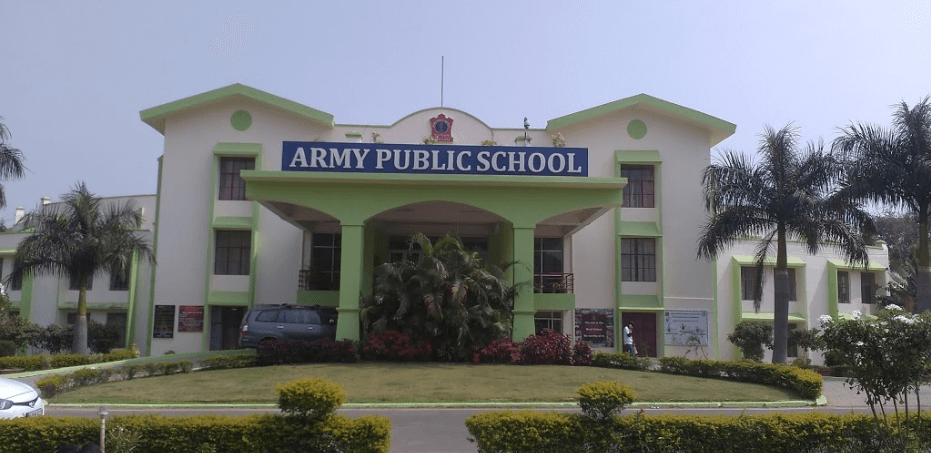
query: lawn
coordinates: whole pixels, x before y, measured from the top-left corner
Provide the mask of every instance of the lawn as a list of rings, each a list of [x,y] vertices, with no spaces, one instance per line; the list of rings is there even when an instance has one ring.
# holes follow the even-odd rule
[[[714,401],[729,402],[794,400],[800,397],[791,391],[755,384],[672,375],[655,372],[620,370],[591,367],[488,365],[418,363],[412,364],[366,362],[357,364],[317,364],[206,371],[117,382],[81,388],[55,396],[51,403],[276,403],[275,384],[306,377],[320,377],[343,384],[350,403],[532,402],[563,402],[575,400],[575,389],[584,384],[599,381],[617,381],[634,389],[640,402],[701,402]]]

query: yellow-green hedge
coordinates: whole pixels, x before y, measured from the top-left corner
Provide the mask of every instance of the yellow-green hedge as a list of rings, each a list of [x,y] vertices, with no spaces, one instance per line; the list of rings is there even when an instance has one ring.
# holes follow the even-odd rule
[[[795,391],[805,398],[812,399],[818,398],[821,394],[824,379],[816,372],[788,365],[765,364],[747,360],[737,361],[690,360],[683,357],[664,357],[659,359],[661,372],[699,377],[725,379],[757,383],[785,388]]]
[[[802,451],[847,451],[849,447],[860,448],[877,441],[872,417],[865,415],[847,415],[841,416],[819,413],[742,416],[632,415],[600,421],[578,414],[525,411],[505,411],[475,414],[466,420],[469,433],[476,441],[479,453],[543,453],[672,451],[686,453],[794,453]]]
[[[240,417],[224,416],[163,417],[154,415],[115,417],[108,419],[107,429],[119,428],[142,435],[134,453],[186,453],[205,444],[212,446],[219,452],[253,452],[257,453],[314,452],[380,453],[388,452],[390,445],[390,420],[382,416],[366,416],[355,418],[333,415],[320,419],[265,414]],[[26,419],[0,420],[0,445],[5,453],[51,452],[63,445],[72,444],[78,445],[99,440],[99,420],[92,418],[64,417],[36,417]]]

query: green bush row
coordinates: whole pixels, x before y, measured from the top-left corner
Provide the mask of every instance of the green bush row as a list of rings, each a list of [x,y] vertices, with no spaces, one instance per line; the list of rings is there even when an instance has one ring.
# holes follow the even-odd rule
[[[50,398],[64,391],[86,386],[117,380],[132,379],[139,377],[157,376],[191,372],[193,368],[192,362],[186,360],[177,362],[157,362],[142,364],[132,364],[114,368],[106,368],[102,369],[88,368],[78,370],[72,373],[49,376],[40,379],[36,382],[36,386],[45,398]]]
[[[208,370],[227,369],[253,367],[258,365],[256,354],[238,354],[236,355],[227,355],[210,357],[202,360],[199,363],[202,369]]]
[[[17,357],[0,357],[0,370],[18,370],[33,371],[48,368],[59,368],[117,361],[130,359],[138,357],[137,353],[129,349],[118,349],[106,354],[93,354],[89,355],[71,354],[41,355]]]
[[[475,414],[466,420],[466,425],[480,453],[517,452],[539,453],[612,452],[759,453],[784,452],[873,451],[869,447],[909,436],[878,436],[872,417],[865,415],[835,415],[819,413],[746,416],[633,415],[599,420],[579,414],[527,411],[504,411]]]
[[[770,385],[793,390],[804,398],[813,399],[818,398],[821,394],[824,379],[816,372],[788,365],[765,364],[748,360],[736,361],[691,360],[683,357],[664,357],[659,359],[661,372],[707,378],[728,379]]]
[[[598,352],[593,355],[592,365],[597,367],[621,369],[643,370],[649,368],[652,362],[650,358],[642,358],[634,356],[626,352],[618,352],[612,353]]]
[[[382,416],[363,416],[354,419],[335,414],[319,419],[271,414],[242,416],[214,416],[170,417],[153,415],[112,417],[107,422],[108,430],[118,429],[140,436],[132,452],[137,453],[186,453],[206,447],[219,452],[253,452],[258,453],[299,452],[325,452],[382,453],[390,449],[390,419]],[[80,445],[99,440],[100,426],[98,419],[78,417],[35,417],[0,421],[0,443],[5,453],[51,452],[64,445]]]

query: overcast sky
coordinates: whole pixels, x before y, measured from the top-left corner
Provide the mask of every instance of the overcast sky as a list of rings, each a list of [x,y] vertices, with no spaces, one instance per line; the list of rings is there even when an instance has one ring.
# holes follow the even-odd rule
[[[753,152],[764,124],[779,128],[792,120],[806,140],[834,139],[837,127],[856,121],[889,125],[892,104],[904,101],[911,105],[931,93],[931,61],[929,57],[931,6],[928,1],[844,2],[812,1],[456,1],[76,1],[0,0],[0,115],[13,134],[12,145],[24,152],[29,171],[24,179],[4,182],[8,203],[0,214],[9,226],[16,206],[34,209],[43,195],[56,200],[78,180],[85,180],[92,191],[103,196],[155,193],[163,137],[138,119],[141,110],[239,82],[332,114],[337,123],[389,124],[414,111],[440,105],[440,56],[445,56],[445,105],[467,111],[493,127],[521,127],[525,115],[533,127],[544,127],[547,120],[642,92],[737,124],[737,133],[716,148]]]

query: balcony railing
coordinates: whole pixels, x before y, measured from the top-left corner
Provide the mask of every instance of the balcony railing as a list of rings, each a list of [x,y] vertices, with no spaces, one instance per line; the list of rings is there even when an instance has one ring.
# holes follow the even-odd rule
[[[299,271],[299,290],[305,290],[328,291],[339,290],[339,272],[324,272],[307,269],[303,269]]]
[[[574,277],[572,273],[542,273],[534,275],[534,288],[536,293],[549,293],[574,294]]]

